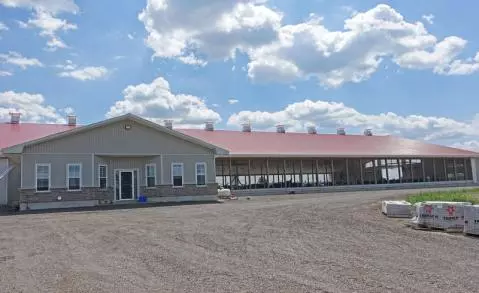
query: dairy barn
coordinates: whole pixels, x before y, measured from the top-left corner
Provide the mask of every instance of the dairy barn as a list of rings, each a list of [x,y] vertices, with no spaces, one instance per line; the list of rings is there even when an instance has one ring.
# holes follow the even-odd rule
[[[238,195],[273,194],[359,190],[465,186],[476,185],[479,179],[477,173],[479,153],[392,136],[375,136],[371,129],[367,129],[361,134],[347,134],[344,128],[338,128],[336,134],[319,134],[314,126],[310,126],[305,133],[288,133],[283,125],[277,125],[276,132],[253,131],[250,124],[244,124],[241,131],[215,130],[211,122],[203,129],[178,129],[183,133],[228,150],[230,154],[216,157],[216,182],[220,185],[233,190]]]
[[[140,201],[147,198],[149,202],[209,201],[217,199],[218,185],[231,189],[236,195],[251,195],[404,188],[475,185],[478,181],[478,153],[391,136],[376,136],[368,129],[362,134],[348,134],[341,128],[334,134],[318,134],[313,126],[303,133],[290,133],[281,124],[272,132],[253,131],[248,123],[237,131],[216,129],[209,121],[203,129],[176,129],[170,120],[161,125],[132,114],[127,114],[83,126],[77,125],[75,116],[68,116],[66,124],[22,123],[19,113],[12,113],[10,122],[0,123],[0,205],[24,209],[60,208],[116,204]]]

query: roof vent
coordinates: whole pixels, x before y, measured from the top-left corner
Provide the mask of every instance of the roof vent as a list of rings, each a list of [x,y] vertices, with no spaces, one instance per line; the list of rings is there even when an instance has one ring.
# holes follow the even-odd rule
[[[211,121],[207,121],[205,124],[205,130],[208,131],[214,131],[214,123]]]
[[[337,134],[340,135],[346,135],[346,132],[344,128],[338,128],[337,130]]]
[[[164,120],[164,124],[166,128],[172,130],[173,128],[173,120]]]
[[[286,132],[285,127],[284,125],[277,125],[276,128],[276,132],[279,133],[284,133]]]
[[[69,115],[68,114],[67,119],[68,126],[76,126],[77,122],[77,118],[76,120],[77,117],[74,115]]]
[[[242,124],[242,131],[245,132],[250,132],[252,131],[251,124],[249,123],[246,123]]]
[[[308,134],[317,134],[317,130],[315,126],[308,126],[307,129]]]
[[[365,130],[364,131],[364,135],[367,136],[373,136],[373,134],[372,129],[367,129]]]
[[[11,124],[18,124],[20,123],[20,119],[21,113],[17,112],[14,112],[10,113],[11,120],[10,121]]]

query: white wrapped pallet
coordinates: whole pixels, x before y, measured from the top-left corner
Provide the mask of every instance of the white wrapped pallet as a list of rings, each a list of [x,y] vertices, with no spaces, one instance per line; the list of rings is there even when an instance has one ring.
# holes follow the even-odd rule
[[[411,205],[409,202],[405,201],[383,201],[382,204],[382,213],[390,217],[410,218],[411,216]]]
[[[463,230],[465,234],[479,235],[479,205],[473,205],[475,206],[470,205],[472,206],[465,206],[464,209],[464,230]]]
[[[412,219],[413,223],[421,227],[433,228],[449,230],[464,230],[464,206],[471,206],[471,203],[465,202],[442,202],[430,201],[416,204],[416,216]]]

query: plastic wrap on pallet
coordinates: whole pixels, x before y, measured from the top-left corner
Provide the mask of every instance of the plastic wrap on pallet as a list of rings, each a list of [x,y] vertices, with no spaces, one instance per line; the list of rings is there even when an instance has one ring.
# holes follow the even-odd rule
[[[475,206],[470,205],[472,206],[465,206],[464,209],[464,230],[463,230],[465,234],[479,235],[479,205],[473,205]]]
[[[229,189],[225,189],[223,188],[218,190],[218,197],[221,198],[230,198],[231,196],[231,190]]]
[[[444,202],[431,201],[427,202],[423,202],[415,204],[415,216],[412,220],[413,223],[422,227],[442,229],[449,229],[460,230],[464,229],[464,206],[471,206],[471,203],[465,202]]]
[[[410,218],[411,216],[411,205],[409,202],[405,201],[383,201],[382,204],[382,212],[389,217],[395,217]]]

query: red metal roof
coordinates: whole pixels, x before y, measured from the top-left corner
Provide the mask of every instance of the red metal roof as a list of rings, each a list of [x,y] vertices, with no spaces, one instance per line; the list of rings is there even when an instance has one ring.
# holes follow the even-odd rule
[[[71,126],[58,124],[48,124],[26,123],[15,124],[7,123],[0,123],[0,150],[7,147],[38,139],[49,135],[66,131],[75,128],[75,126]]]
[[[199,129],[177,129],[183,133],[189,135],[230,151],[230,155],[246,157],[251,156],[269,156],[338,157],[478,157],[479,153],[407,139],[391,136],[376,136],[294,133],[258,132],[227,131],[223,130],[206,131]]]
[[[332,134],[285,133],[267,132],[246,132],[221,130],[207,131],[199,129],[177,129],[182,133],[197,138],[206,142],[228,150],[232,156],[270,156],[337,157],[479,157],[479,153],[443,146],[391,136],[340,135]],[[49,135],[66,131],[75,128],[75,126],[52,124],[20,123],[21,124],[0,123],[0,149],[38,139]]]

